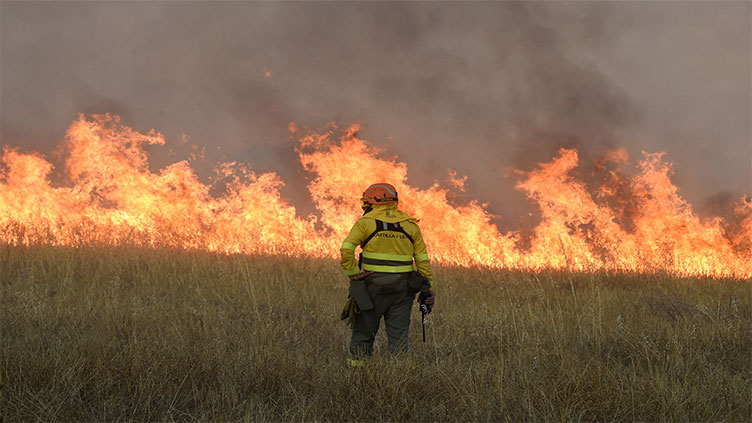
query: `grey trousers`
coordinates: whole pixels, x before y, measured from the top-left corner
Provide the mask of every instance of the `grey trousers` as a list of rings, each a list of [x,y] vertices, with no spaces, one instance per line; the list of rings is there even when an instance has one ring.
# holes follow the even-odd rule
[[[379,327],[381,318],[384,318],[390,353],[408,352],[408,337],[410,321],[410,316],[415,294],[408,292],[407,282],[410,274],[374,273],[365,280],[375,308],[355,315],[354,324],[350,346],[350,353],[355,356],[367,357],[372,355],[375,337]]]

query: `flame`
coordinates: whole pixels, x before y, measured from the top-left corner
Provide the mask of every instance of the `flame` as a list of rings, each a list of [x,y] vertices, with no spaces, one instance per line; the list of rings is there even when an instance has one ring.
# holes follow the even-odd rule
[[[358,137],[358,125],[342,130],[331,124],[325,132],[302,136],[296,150],[303,168],[314,176],[308,187],[319,216],[301,216],[279,193],[284,182],[274,173],[257,173],[235,162],[219,164],[211,184],[201,182],[187,161],[180,161],[153,173],[149,168],[145,146],[166,144],[164,136],[154,131],[143,135],[121,124],[115,115],[94,115],[90,120],[82,115],[69,127],[62,149],[65,155],[65,184],[54,184],[50,181],[54,166],[41,155],[4,147],[0,177],[0,242],[9,244],[92,245],[128,245],[208,250],[212,252],[327,257],[337,256],[340,243],[361,213],[358,200],[363,188],[376,179],[388,181],[398,188],[403,209],[420,220],[433,262],[463,266],[484,266],[513,269],[569,269],[575,271],[667,272],[674,275],[752,278],[752,201],[748,196],[735,203],[736,223],[732,224],[720,218],[700,219],[671,182],[672,166],[663,160],[663,153],[647,153],[634,169],[629,167],[625,149],[609,152],[594,166],[604,182],[594,189],[571,175],[578,165],[578,151],[561,149],[557,157],[522,175],[517,185],[540,209],[541,219],[525,249],[519,232],[500,233],[485,205],[479,203],[453,204],[448,198],[451,189],[463,190],[466,179],[449,169],[449,190],[436,183],[425,190],[408,185],[406,164],[382,156],[384,152]],[[209,192],[219,180],[227,185],[223,194],[214,197]],[[295,134],[300,129],[291,122],[288,129]]]

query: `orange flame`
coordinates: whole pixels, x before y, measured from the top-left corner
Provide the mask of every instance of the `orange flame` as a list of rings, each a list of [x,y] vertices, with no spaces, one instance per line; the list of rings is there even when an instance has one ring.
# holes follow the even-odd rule
[[[197,249],[226,253],[305,255],[321,257],[337,256],[339,244],[360,214],[358,199],[364,187],[375,179],[390,181],[400,192],[402,209],[419,218],[433,261],[452,265],[541,270],[546,268],[591,271],[667,272],[675,275],[752,278],[752,201],[745,197],[736,204],[737,224],[731,225],[719,218],[700,220],[669,179],[673,169],[659,154],[645,154],[631,175],[625,150],[610,151],[595,167],[606,177],[592,196],[585,183],[570,176],[578,164],[578,151],[562,149],[556,158],[523,175],[517,187],[539,206],[542,216],[528,247],[522,248],[519,232],[500,233],[485,206],[475,201],[457,206],[448,200],[449,190],[436,183],[423,191],[407,184],[407,165],[381,157],[381,151],[357,137],[358,125],[350,126],[338,140],[336,126],[324,133],[314,133],[301,138],[297,151],[304,169],[315,176],[308,188],[320,216],[301,217],[279,192],[283,183],[275,173],[257,174],[237,163],[221,163],[214,179],[229,181],[222,196],[210,196],[212,185],[202,183],[186,160],[175,163],[156,173],[149,170],[144,146],[166,144],[160,133],[141,134],[119,123],[117,116],[96,115],[89,121],[83,115],[69,127],[64,145],[67,185],[56,186],[49,181],[54,166],[37,153],[22,153],[9,147],[3,150],[0,178],[0,241],[7,244],[94,245],[129,245]],[[450,186],[462,190],[465,180],[450,170]]]

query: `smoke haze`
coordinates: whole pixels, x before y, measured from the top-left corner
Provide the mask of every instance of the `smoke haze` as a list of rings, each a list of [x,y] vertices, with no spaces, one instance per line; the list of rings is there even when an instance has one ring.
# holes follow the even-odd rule
[[[667,151],[666,159],[674,163],[680,193],[699,208],[717,209],[719,200],[752,192],[752,148],[750,139],[751,11],[750,2],[675,2],[395,3],[73,2],[55,3],[3,2],[1,12],[0,136],[3,144],[49,153],[63,139],[66,128],[81,113],[115,113],[137,131],[162,131],[177,150],[182,138],[206,148],[204,173],[219,160],[247,161],[258,171],[276,171],[288,185],[282,192],[306,213],[306,174],[299,165],[287,124],[292,121],[304,128],[319,128],[332,119],[344,126],[356,120],[365,124],[361,136],[408,164],[410,183],[421,188],[445,179],[449,168],[468,176],[466,196],[484,202],[507,223],[524,221],[530,210],[522,193],[515,191],[514,168],[528,170],[537,162],[550,160],[560,147],[578,147],[585,162],[611,148],[625,147],[633,160],[641,157],[640,151]],[[154,167],[176,160],[165,149],[154,149]]]

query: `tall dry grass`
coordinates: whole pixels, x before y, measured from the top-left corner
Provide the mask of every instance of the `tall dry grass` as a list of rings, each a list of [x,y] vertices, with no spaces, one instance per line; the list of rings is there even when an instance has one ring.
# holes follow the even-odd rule
[[[337,318],[347,288],[337,263],[327,260],[225,256],[177,251],[127,248],[89,249],[2,246],[0,253],[2,383],[0,408],[4,421],[111,420],[435,421],[609,420],[750,421],[751,312],[750,281],[680,279],[657,275],[531,273],[437,267],[437,305],[428,328],[428,343],[421,344],[419,313],[414,311],[409,355],[389,358],[382,331],[377,339],[377,354],[364,369],[348,369],[344,363],[350,332]]]

